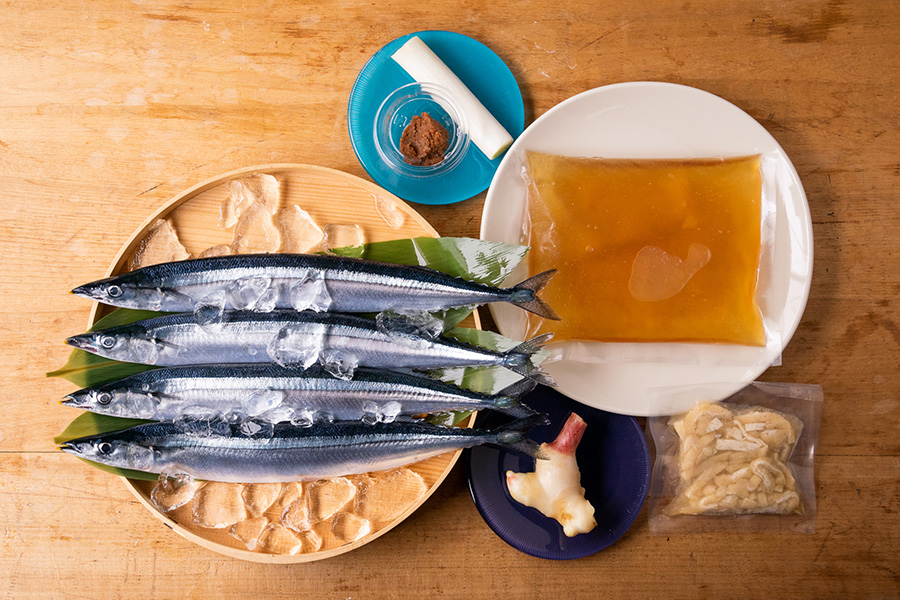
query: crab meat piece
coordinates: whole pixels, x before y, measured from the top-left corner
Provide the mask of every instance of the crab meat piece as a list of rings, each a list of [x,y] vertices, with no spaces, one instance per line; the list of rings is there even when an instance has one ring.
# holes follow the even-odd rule
[[[535,471],[530,473],[517,473],[507,470],[506,479],[510,493],[517,502],[535,508],[548,517],[556,520],[562,525],[565,535],[570,537],[591,531],[596,525],[594,517],[595,509],[584,496],[585,491],[580,482],[580,474],[575,455],[575,451],[588,424],[573,412],[567,420],[557,438],[549,444],[540,444],[548,459],[536,461]]]

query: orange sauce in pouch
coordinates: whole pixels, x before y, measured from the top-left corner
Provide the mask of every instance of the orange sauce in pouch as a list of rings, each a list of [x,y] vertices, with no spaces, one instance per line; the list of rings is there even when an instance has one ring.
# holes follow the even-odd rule
[[[554,268],[559,270],[540,295],[561,316],[561,322],[546,321],[529,313],[528,335],[554,331],[556,341],[583,340],[614,342],[684,342],[723,343],[762,346],[766,343],[763,319],[756,300],[761,241],[761,158],[757,156],[717,159],[614,159],[566,157],[527,151],[526,161],[529,267],[531,275]]]

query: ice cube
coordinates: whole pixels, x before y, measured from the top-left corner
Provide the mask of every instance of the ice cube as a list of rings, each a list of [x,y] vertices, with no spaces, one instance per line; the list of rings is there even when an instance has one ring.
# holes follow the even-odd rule
[[[280,519],[281,524],[288,528],[298,532],[310,530],[308,499],[303,493],[300,496],[287,503],[281,514]]]
[[[218,225],[220,228],[227,229],[234,227],[238,220],[238,216],[235,199],[231,195],[224,200],[220,206],[220,217]]]
[[[291,305],[295,310],[313,310],[317,312],[324,312],[330,308],[332,300],[322,273],[318,271],[309,271],[305,277],[292,285],[288,291],[288,298]]]
[[[323,368],[329,373],[335,377],[344,380],[351,380],[358,365],[358,358],[350,352],[339,350],[326,350],[322,356],[322,360]]]
[[[296,253],[307,253],[321,249],[324,238],[323,231],[307,212],[297,205],[280,210],[276,216],[276,220],[281,236],[281,252]]]
[[[183,473],[172,474],[160,473],[156,486],[151,491],[150,497],[155,506],[164,513],[178,508],[190,502],[193,498],[198,486],[191,475]]]
[[[279,524],[270,523],[260,539],[260,544],[263,551],[269,554],[280,555],[295,555],[303,552],[304,545],[303,541],[285,527]]]
[[[246,414],[252,417],[256,417],[281,405],[285,395],[283,391],[277,390],[261,390],[251,394],[242,400],[242,407],[246,412]]]
[[[311,524],[324,521],[330,518],[347,505],[356,496],[357,490],[356,486],[346,477],[339,477],[315,482],[309,485],[307,494],[309,503],[309,516]]]
[[[148,471],[153,467],[155,455],[152,448],[129,444],[126,451],[126,457],[128,468],[143,471]]]
[[[134,270],[145,266],[188,259],[190,255],[180,241],[175,231],[169,222],[163,219],[157,219],[151,226],[147,234],[140,243],[138,248],[129,263],[130,270]]]
[[[258,517],[271,507],[280,495],[282,490],[282,483],[258,483],[256,484],[248,484],[243,491],[242,496],[246,510],[251,517]]]
[[[359,539],[371,532],[371,524],[369,521],[349,512],[344,512],[336,515],[331,522],[331,531],[335,537],[345,542],[351,542]]]
[[[234,483],[206,482],[195,495],[195,501],[193,505],[193,513],[194,523],[201,527],[210,528],[221,528],[228,527],[245,519],[247,515],[244,506],[242,495],[243,485]]]
[[[260,276],[258,277],[246,277],[238,279],[230,283],[226,289],[227,300],[234,309],[239,310],[243,310],[252,309],[260,300],[269,288],[271,282],[269,278]]]
[[[235,523],[229,531],[230,535],[235,538],[244,543],[248,550],[253,550],[257,547],[259,538],[266,529],[269,523],[268,517],[262,516],[258,516]]]
[[[224,244],[213,246],[201,252],[198,256],[200,258],[207,258],[211,257],[228,255],[232,252],[229,246]]]
[[[380,423],[390,423],[396,420],[402,409],[401,403],[394,401],[390,401],[382,405],[368,401],[363,404],[364,415],[362,420],[369,424]]]
[[[238,426],[249,416],[241,410],[234,409],[227,412],[222,416],[222,420],[230,426]]]
[[[378,420],[385,423],[390,423],[396,420],[401,411],[402,407],[400,403],[396,401],[390,401],[381,406],[377,414]]]
[[[284,367],[291,366],[307,368],[316,362],[324,349],[326,334],[326,329],[322,327],[311,328],[307,330],[297,327],[289,326],[281,329],[267,345],[267,353],[272,360]]]
[[[277,286],[273,286],[268,288],[254,305],[252,309],[255,312],[265,313],[272,312],[276,307],[280,294]]]
[[[134,337],[126,341],[127,344],[123,358],[128,362],[150,365],[155,365],[159,357],[159,345],[152,339]]]
[[[190,407],[185,409],[181,415],[172,421],[176,429],[189,436],[200,438],[206,438],[214,436],[228,436],[231,432],[228,422],[220,416],[214,411],[199,407]]]
[[[355,514],[360,517],[375,522],[386,522],[394,519],[422,497],[428,489],[421,475],[407,468],[401,468],[396,470],[383,472],[367,477],[360,485],[360,493],[357,497]]]
[[[255,203],[255,198],[250,190],[246,188],[241,180],[233,180],[228,183],[229,197],[232,203],[235,217],[235,222]]]
[[[276,252],[281,244],[280,233],[273,221],[272,215],[262,202],[253,202],[239,218],[234,228],[231,249],[235,254],[248,253],[269,253]]]
[[[419,310],[387,310],[376,315],[376,326],[379,331],[386,334],[408,334],[418,336],[430,340],[436,339],[443,331],[443,321],[430,313]]]
[[[250,417],[242,421],[239,427],[240,431],[244,436],[255,439],[271,439],[274,434],[274,424],[263,419]]]
[[[343,224],[326,224],[323,230],[325,241],[325,245],[327,249],[361,246],[365,243],[365,236],[362,227],[356,224],[351,225]]]
[[[280,192],[278,180],[273,175],[261,173],[257,173],[243,178],[241,181],[245,190],[250,193],[254,200],[263,204],[269,213],[273,215],[276,213],[280,197]]]
[[[196,322],[204,329],[214,327],[221,324],[226,303],[226,294],[224,290],[219,290],[209,294],[197,301],[193,310]]]
[[[127,398],[116,404],[121,410],[121,414],[126,415],[132,418],[152,419],[156,413],[157,407],[157,402],[150,394],[128,394]]]
[[[313,410],[306,408],[298,410],[295,410],[293,416],[290,420],[291,424],[298,427],[311,427],[314,423],[316,419],[316,414]]]
[[[283,405],[281,405],[266,411],[258,416],[263,419],[272,423],[292,422],[295,417],[295,411],[293,408]]]
[[[395,202],[381,195],[373,194],[375,201],[375,207],[376,211],[390,228],[396,229],[401,227],[405,223],[406,214]]]

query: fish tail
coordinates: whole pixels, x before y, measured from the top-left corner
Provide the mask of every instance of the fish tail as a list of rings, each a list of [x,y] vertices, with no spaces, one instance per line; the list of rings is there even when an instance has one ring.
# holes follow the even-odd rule
[[[537,292],[541,290],[557,272],[555,268],[533,276],[513,287],[509,299],[510,302],[540,317],[551,320],[560,320],[559,315],[545,302],[537,296]]]
[[[514,402],[505,406],[495,405],[495,410],[515,419],[523,419],[539,413],[527,405],[517,401]]]
[[[527,437],[526,433],[534,427],[549,424],[548,416],[540,412],[525,418],[514,421],[499,428],[495,432],[497,445],[504,449],[539,459],[544,459],[548,456],[538,443]]]
[[[546,333],[521,343],[503,354],[502,365],[515,373],[541,384],[555,387],[555,381],[534,363],[533,356],[542,350],[544,345],[552,339],[553,333]]]
[[[521,402],[521,397],[529,393],[536,387],[537,383],[534,379],[526,378],[522,378],[500,391],[494,395],[494,404],[493,409],[518,419],[525,418],[538,413],[534,410]]]

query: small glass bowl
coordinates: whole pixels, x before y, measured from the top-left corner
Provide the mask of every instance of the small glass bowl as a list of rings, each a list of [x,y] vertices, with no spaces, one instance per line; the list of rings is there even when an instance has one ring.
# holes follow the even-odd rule
[[[376,150],[383,161],[393,172],[401,176],[419,178],[432,177],[446,173],[455,168],[466,154],[470,142],[462,112],[444,87],[429,83],[411,83],[398,88],[383,101],[377,111],[373,130]],[[413,117],[426,111],[432,118],[442,124],[449,133],[448,146],[442,161],[433,165],[423,166],[412,165],[406,162],[400,150],[400,140],[403,132]]]

